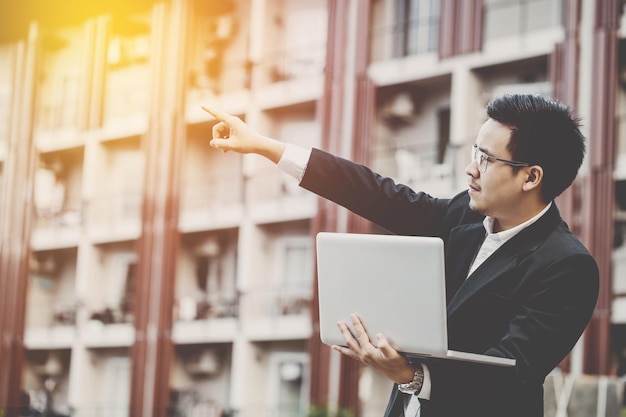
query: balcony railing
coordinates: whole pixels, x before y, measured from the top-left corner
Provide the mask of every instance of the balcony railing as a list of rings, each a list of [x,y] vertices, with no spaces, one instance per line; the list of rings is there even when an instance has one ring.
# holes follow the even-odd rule
[[[390,175],[398,182],[418,190],[427,192],[437,196],[444,196],[454,191],[456,184],[456,176],[459,168],[454,165],[458,152],[465,148],[448,146],[444,161],[439,163],[439,154],[435,151],[425,151],[419,146],[405,146],[392,149],[378,149],[374,151],[376,162],[376,169]],[[435,147],[433,143],[429,148]]]
[[[175,319],[181,321],[187,321],[202,320],[218,318],[234,318],[238,317],[239,302],[239,298],[237,294],[221,294],[211,295],[205,294],[200,297],[181,296],[176,299],[175,306]]]
[[[310,305],[312,298],[312,290],[309,288],[291,288],[272,287],[268,288],[262,288],[249,291],[241,296],[241,315],[248,317],[278,318],[279,317],[297,315],[308,315],[310,310]]]
[[[264,170],[259,172],[249,179],[247,184],[248,188],[247,195],[251,202],[263,202],[274,201],[291,197],[301,197],[310,194],[304,189],[299,187],[297,180],[281,172],[274,170]]]
[[[559,27],[562,23],[562,0],[487,0],[484,5],[484,36],[485,42],[513,36],[523,37],[529,33],[554,27]]]
[[[120,192],[96,197],[89,201],[86,206],[87,216],[89,224],[113,226],[119,223],[131,220],[138,220],[141,215],[142,196],[140,192],[132,193],[122,193]]]
[[[124,417],[129,416],[129,405],[110,403],[99,405],[91,405],[87,407],[80,407],[79,412],[81,417]]]
[[[116,302],[107,302],[90,299],[88,302],[86,302],[84,307],[88,314],[88,319],[91,321],[96,321],[105,325],[112,324],[133,323],[134,317],[134,306],[132,301],[123,299]]]
[[[54,207],[51,205],[46,206],[40,205],[36,208],[36,228],[45,229],[58,229],[75,228],[80,226],[82,222],[83,210],[82,203],[79,196],[73,196],[69,195],[64,203],[61,207]]]
[[[256,70],[259,76],[259,82],[262,84],[270,84],[279,82],[310,78],[323,74],[326,56],[325,55],[326,49],[324,44],[317,44],[305,45],[296,48],[276,51],[263,57],[262,61],[256,65]]]
[[[243,202],[243,181],[239,173],[233,177],[226,175],[210,175],[189,179],[184,183],[181,198],[181,211],[191,210],[189,211],[208,209],[216,207],[232,205]]]
[[[77,313],[79,308],[79,301],[75,298],[61,298],[57,299],[38,300],[30,302],[27,308],[28,313],[27,316],[28,320],[26,324],[27,327],[48,328],[59,326],[75,326]]]
[[[200,95],[203,93],[208,92],[216,95],[243,90],[250,88],[252,66],[249,60],[241,59],[240,60],[224,61],[223,63],[207,62],[202,70],[193,71],[189,80],[190,95]]]

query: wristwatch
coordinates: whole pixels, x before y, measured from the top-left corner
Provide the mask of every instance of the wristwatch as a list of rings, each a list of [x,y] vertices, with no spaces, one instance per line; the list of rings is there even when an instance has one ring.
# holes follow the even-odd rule
[[[418,395],[421,391],[424,380],[424,373],[421,365],[418,365],[414,372],[413,379],[409,382],[397,385],[400,392],[412,395]]]

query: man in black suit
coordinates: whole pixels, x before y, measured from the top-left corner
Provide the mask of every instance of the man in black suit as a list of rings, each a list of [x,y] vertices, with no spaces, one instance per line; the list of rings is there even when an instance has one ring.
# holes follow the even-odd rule
[[[590,318],[598,295],[598,270],[594,259],[561,219],[554,199],[572,183],[584,158],[585,140],[579,129],[579,122],[567,106],[538,95],[507,95],[494,100],[487,105],[487,117],[472,146],[472,159],[466,169],[468,189],[449,199],[439,199],[410,189],[359,165],[316,149],[310,150],[295,147],[257,133],[239,119],[212,109],[206,109],[220,121],[213,129],[212,146],[223,151],[261,154],[299,179],[301,186],[341,205],[395,234],[437,236],[445,241],[448,332],[450,349],[516,359],[516,367],[505,367],[450,360],[413,361],[394,350],[382,334],[371,341],[357,316],[353,318],[354,336],[344,322],[339,325],[348,347],[333,346],[336,350],[373,368],[395,383],[385,417],[509,416],[530,417],[543,416],[543,383],[546,375],[564,359],[580,337]],[[429,320],[425,316],[414,320]]]

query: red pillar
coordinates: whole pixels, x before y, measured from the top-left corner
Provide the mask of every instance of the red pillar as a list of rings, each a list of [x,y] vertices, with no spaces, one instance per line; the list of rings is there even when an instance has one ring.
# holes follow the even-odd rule
[[[172,339],[174,288],[179,237],[178,226],[180,176],[182,155],[185,138],[184,105],[184,68],[185,58],[186,32],[188,17],[187,0],[174,0],[167,3],[160,3],[154,6],[153,23],[153,43],[150,57],[154,59],[152,68],[153,74],[151,86],[150,126],[142,144],[146,163],[141,236],[138,243],[137,290],[135,294],[135,324],[136,338],[131,350],[132,369],[131,382],[130,415],[140,417],[166,417],[169,404],[169,383],[173,349]]]
[[[610,326],[612,294],[612,263],[614,228],[614,206],[615,202],[613,174],[615,163],[617,86],[619,21],[620,17],[621,2],[617,0],[607,0],[595,3],[595,11],[593,45],[593,68],[591,79],[593,95],[592,100],[589,139],[589,173],[583,180],[583,207],[582,238],[598,263],[600,274],[600,292],[597,305],[586,333],[584,355],[584,372],[593,374],[608,375],[611,371]]]
[[[26,292],[29,275],[31,220],[33,216],[33,181],[36,162],[36,156],[32,133],[36,77],[36,68],[38,41],[37,26],[33,24],[29,30],[28,39],[17,44],[14,48],[12,72],[13,87],[10,112],[7,159],[4,168],[4,191],[0,198],[0,414],[10,417],[18,415],[21,399],[21,387],[24,352],[23,338],[25,323]]]
[[[329,16],[328,20],[326,62],[324,78],[324,93],[318,104],[317,111],[321,126],[321,145],[323,149],[336,154],[340,151],[340,145],[343,110],[343,91],[345,70],[348,10],[349,2],[342,0],[328,0],[327,7]],[[311,317],[313,331],[308,343],[308,349],[310,360],[310,389],[309,398],[312,406],[321,407],[328,407],[329,395],[330,361],[330,348],[321,342],[319,330],[319,318],[317,284],[316,277],[313,287],[313,295],[311,305]],[[313,239],[320,231],[337,231],[337,208],[335,204],[323,199],[319,199],[317,213],[311,228]]]

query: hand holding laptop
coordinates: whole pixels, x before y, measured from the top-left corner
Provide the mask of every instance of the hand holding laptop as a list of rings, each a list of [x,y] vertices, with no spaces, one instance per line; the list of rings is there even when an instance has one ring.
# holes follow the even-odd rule
[[[356,314],[352,314],[351,318],[354,331],[354,335],[350,330],[347,324],[341,321],[337,323],[340,331],[346,342],[346,347],[336,345],[332,345],[333,349],[370,367],[377,371],[389,379],[399,383],[404,383],[411,380],[415,371],[404,355],[402,355],[391,346],[385,336],[379,333],[375,336],[376,340],[372,341],[369,336],[362,321]]]
[[[318,290],[321,340],[328,345],[340,345],[354,352],[358,359],[364,350],[369,355],[374,348],[384,358],[396,358],[388,351],[380,352],[384,342],[397,354],[476,362],[495,365],[515,366],[515,359],[490,356],[476,353],[448,350],[445,281],[444,248],[442,239],[429,237],[334,233],[322,233],[317,234]],[[348,322],[355,322],[354,315],[358,315],[357,322],[360,327],[351,335]],[[378,340],[379,332],[385,335],[383,342]],[[337,321],[343,322],[337,332]],[[350,297],[343,296],[349,291]],[[349,340],[352,346],[346,344]]]

